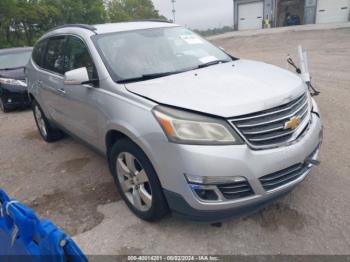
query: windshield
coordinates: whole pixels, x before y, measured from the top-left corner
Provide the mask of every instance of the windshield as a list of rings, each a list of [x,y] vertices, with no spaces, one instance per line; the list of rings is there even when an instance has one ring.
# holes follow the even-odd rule
[[[115,81],[121,81],[131,79],[142,81],[148,78],[145,77],[151,75],[159,77],[175,73],[191,70],[202,67],[204,65],[211,65],[217,62],[227,62],[232,61],[232,58],[218,48],[189,30],[181,27],[169,27],[161,28],[129,31],[94,36],[97,38],[95,42],[107,67]]]
[[[13,53],[0,54],[0,69],[8,69],[21,67],[25,67],[29,60],[31,55],[31,51],[23,51],[19,52]]]

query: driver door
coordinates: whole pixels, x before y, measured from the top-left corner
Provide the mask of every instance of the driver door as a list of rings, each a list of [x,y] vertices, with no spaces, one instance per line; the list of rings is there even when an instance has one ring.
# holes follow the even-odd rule
[[[64,93],[64,104],[62,108],[66,117],[67,129],[75,135],[93,145],[97,145],[98,141],[98,131],[97,122],[99,110],[95,102],[98,90],[98,86],[94,86],[93,84],[85,85],[78,84],[80,85],[63,85]],[[64,64],[64,73],[76,69],[84,67],[87,69],[90,80],[94,79],[98,79],[96,68],[93,61],[87,46],[83,41],[83,40],[75,36],[67,36],[67,40]]]

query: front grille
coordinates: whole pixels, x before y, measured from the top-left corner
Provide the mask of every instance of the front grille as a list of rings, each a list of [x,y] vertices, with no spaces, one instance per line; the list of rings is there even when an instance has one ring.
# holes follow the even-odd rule
[[[285,129],[285,123],[293,117],[298,117],[300,120],[300,126],[307,118],[309,110],[309,106],[307,92],[305,94],[286,104],[271,109],[234,118],[230,120],[231,124],[237,127],[241,133],[253,147],[263,147],[263,148],[277,145],[289,141],[298,129]]]
[[[248,181],[244,181],[244,182],[233,183],[220,185],[217,186],[225,198],[230,200],[232,199],[236,199],[246,197],[253,195],[254,195],[254,192],[251,187]]]
[[[308,169],[308,165],[306,164],[301,164],[301,163],[292,166],[283,170],[264,176],[260,178],[259,179],[264,189],[268,191],[284,185],[295,180],[304,174]]]

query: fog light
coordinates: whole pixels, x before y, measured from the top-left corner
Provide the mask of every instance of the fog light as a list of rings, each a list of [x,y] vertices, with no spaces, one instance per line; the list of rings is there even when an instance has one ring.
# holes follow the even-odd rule
[[[8,98],[7,102],[10,103],[12,103],[12,99],[10,98]]]
[[[200,198],[204,200],[214,200],[212,201],[218,200],[218,197],[214,191],[210,190],[209,190],[197,189],[199,190],[195,190],[195,191]]]
[[[210,176],[201,176],[185,174],[185,176],[188,182],[193,184],[210,185],[224,184],[233,183],[237,183],[246,181],[246,178],[241,176],[226,177],[222,176],[208,177]]]
[[[198,196],[200,199],[204,200],[208,200],[215,201],[219,199],[219,198],[215,191],[212,189],[203,188],[197,185],[191,185],[191,186],[193,190]]]

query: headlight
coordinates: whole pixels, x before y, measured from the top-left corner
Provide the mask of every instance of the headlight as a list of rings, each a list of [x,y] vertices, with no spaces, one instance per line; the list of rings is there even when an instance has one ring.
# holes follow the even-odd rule
[[[243,144],[242,140],[224,120],[199,115],[180,110],[178,110],[162,106],[157,106],[153,109],[153,113],[171,142],[186,144],[211,145],[222,145]]]
[[[0,78],[0,83],[5,84],[12,85],[23,86],[27,86],[25,82],[20,80],[12,79],[4,78]]]

